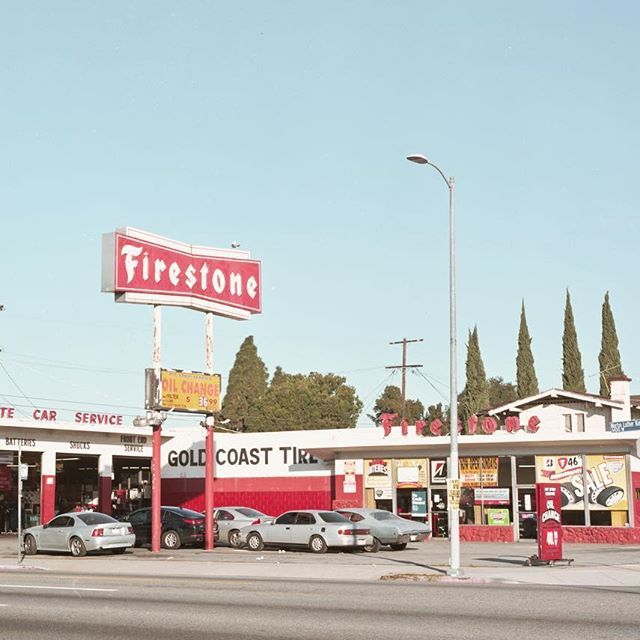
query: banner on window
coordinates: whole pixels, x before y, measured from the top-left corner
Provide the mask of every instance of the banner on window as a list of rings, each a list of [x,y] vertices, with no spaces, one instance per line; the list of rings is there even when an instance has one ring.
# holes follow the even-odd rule
[[[498,457],[479,457],[477,458],[460,458],[459,463],[459,473],[462,486],[469,487],[498,487]]]
[[[586,492],[588,497],[590,510],[628,510],[626,460],[624,455],[589,455],[585,457],[587,484]],[[560,487],[562,510],[583,510],[585,491],[583,477],[583,456],[536,456],[536,479],[538,483],[558,483]]]

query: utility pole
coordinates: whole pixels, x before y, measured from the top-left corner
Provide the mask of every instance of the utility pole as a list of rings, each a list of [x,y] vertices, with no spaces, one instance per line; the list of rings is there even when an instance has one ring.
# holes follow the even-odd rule
[[[407,344],[412,343],[422,342],[423,338],[417,339],[411,339],[403,338],[402,340],[390,342],[390,345],[402,344],[402,365],[387,366],[386,369],[402,369],[402,375],[401,391],[402,395],[402,412],[401,419],[405,418],[406,410],[405,412],[406,404],[406,370],[410,368],[418,368],[424,366],[421,364],[417,364],[407,365]]]

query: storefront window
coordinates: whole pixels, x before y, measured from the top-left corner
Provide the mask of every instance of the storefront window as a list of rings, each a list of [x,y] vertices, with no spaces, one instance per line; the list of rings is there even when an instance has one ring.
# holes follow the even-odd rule
[[[536,481],[535,466],[535,456],[518,456],[516,459],[516,480],[518,485],[534,485]]]

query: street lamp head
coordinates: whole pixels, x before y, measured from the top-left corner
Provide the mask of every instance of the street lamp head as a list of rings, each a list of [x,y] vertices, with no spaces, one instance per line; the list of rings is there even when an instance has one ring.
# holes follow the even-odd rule
[[[407,156],[407,160],[419,164],[429,164],[429,161],[424,155],[420,154],[413,154]]]

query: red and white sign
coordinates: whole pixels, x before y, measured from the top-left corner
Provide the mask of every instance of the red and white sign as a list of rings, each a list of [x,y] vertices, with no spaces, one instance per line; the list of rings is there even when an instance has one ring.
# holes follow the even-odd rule
[[[180,306],[245,320],[253,313],[261,313],[261,262],[256,260],[251,260],[248,252],[235,250],[200,247],[175,241],[146,232],[127,227],[103,236],[102,291],[115,293],[116,301],[123,302]]]
[[[562,534],[561,509],[562,505],[561,494],[561,485],[557,483],[546,484],[536,483],[536,498],[538,525],[538,558],[543,561],[561,560],[563,555],[562,544]]]

